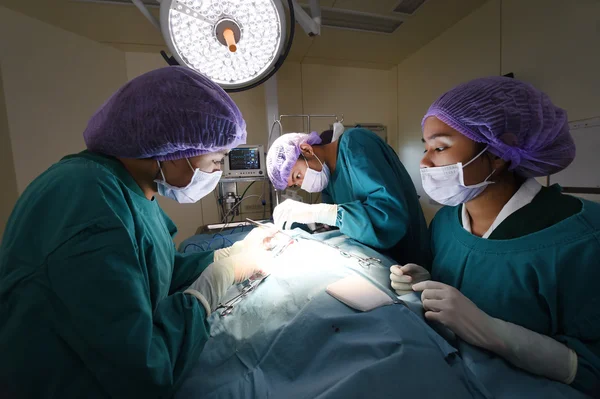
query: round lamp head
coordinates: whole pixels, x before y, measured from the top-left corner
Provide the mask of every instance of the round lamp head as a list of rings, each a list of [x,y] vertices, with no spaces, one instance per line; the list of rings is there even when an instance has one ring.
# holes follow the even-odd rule
[[[281,54],[286,37],[285,14],[280,0],[161,0],[161,27],[164,37],[173,56],[180,64],[196,70],[226,89],[242,89],[256,83],[273,69]]]

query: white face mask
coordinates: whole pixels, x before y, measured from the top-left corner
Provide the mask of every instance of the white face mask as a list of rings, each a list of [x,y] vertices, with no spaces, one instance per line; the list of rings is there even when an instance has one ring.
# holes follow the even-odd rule
[[[463,166],[461,162],[447,166],[423,168],[420,169],[423,188],[426,193],[435,201],[443,205],[454,206],[467,202],[473,199],[483,192],[488,185],[494,183],[487,180],[494,174],[495,169],[488,175],[484,181],[478,184],[466,186],[464,182],[464,178],[463,169],[477,159],[486,151],[488,147],[485,148],[470,161]]]
[[[211,173],[204,172],[197,168],[195,170],[187,158],[186,159],[188,164],[194,173],[190,182],[186,187],[175,187],[167,183],[163,172],[159,161],[157,161],[163,180],[154,180],[157,183],[159,195],[172,199],[180,203],[195,203],[215,189],[222,175],[222,171],[219,171]]]
[[[329,182],[330,172],[328,167],[320,161],[320,159],[315,155],[313,156],[318,160],[322,167],[322,171],[317,171],[309,167],[306,158],[304,158],[307,165],[307,169],[302,183],[301,188],[302,189],[310,193],[315,193],[323,191],[327,186]]]

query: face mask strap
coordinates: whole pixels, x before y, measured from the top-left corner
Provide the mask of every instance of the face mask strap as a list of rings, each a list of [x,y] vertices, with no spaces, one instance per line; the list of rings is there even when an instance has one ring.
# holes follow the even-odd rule
[[[305,161],[307,168],[308,169],[310,169],[308,162],[306,158],[302,153],[301,155]]]
[[[164,182],[166,183],[166,179],[163,172],[160,162],[160,161],[157,160],[157,165],[158,163],[160,173]]]
[[[313,156],[318,160],[321,165],[322,169],[323,172],[324,169],[324,164],[322,163],[317,155],[313,153]]]
[[[320,160],[318,156],[313,152],[313,154],[312,155],[317,159],[320,164],[322,168],[321,173],[324,169],[324,165]],[[301,154],[305,161],[307,166],[307,168],[311,169],[305,156],[303,155],[305,154]]]
[[[488,179],[495,173],[497,169],[493,169],[493,171],[485,178],[483,183],[488,182]],[[489,183],[494,183],[493,181]]]
[[[486,152],[489,147],[489,145],[485,145],[487,146],[479,153],[473,158],[468,162],[461,167],[465,168],[466,167],[477,159],[485,152]]]
[[[186,160],[189,166],[194,173],[195,171],[195,170],[191,164],[191,161],[190,163],[189,158],[186,158]]]

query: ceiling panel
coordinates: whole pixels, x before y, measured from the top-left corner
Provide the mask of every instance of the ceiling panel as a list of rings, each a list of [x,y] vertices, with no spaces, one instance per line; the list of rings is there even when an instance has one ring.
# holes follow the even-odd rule
[[[391,12],[394,7],[398,4],[399,0],[379,0],[375,1],[355,0],[336,0],[334,6],[336,8],[340,8],[363,12],[372,13],[390,16],[397,16],[398,14]]]
[[[487,0],[427,0],[414,16],[406,17],[404,23],[392,34],[378,34],[323,27],[321,37],[309,38],[297,24],[296,37],[291,50],[289,60],[299,62],[311,62],[327,60],[335,65],[346,63],[355,65],[380,64],[382,68],[399,63],[403,59],[427,43],[474,10],[483,4]],[[100,42],[111,45],[125,51],[157,52],[166,48],[160,32],[149,23],[133,5],[124,5],[85,3],[68,0],[0,0],[0,4],[38,19]],[[399,0],[320,0],[323,7],[345,8],[350,10],[392,16],[391,10]],[[156,15],[159,9],[151,9]]]
[[[321,36],[316,38],[306,55],[308,57],[356,60],[379,63],[397,64],[409,55],[428,43],[436,37],[475,9],[484,4],[486,0],[428,0],[414,16],[407,17],[404,22],[394,33],[389,35],[324,28]]]
[[[333,7],[336,0],[321,0],[319,4],[323,7]],[[309,4],[310,2],[310,0],[299,0],[298,3],[303,4]]]

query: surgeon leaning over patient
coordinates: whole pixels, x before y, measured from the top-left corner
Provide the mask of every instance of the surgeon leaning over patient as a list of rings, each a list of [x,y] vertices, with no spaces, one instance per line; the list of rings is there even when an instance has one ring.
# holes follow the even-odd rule
[[[533,177],[551,175],[567,167],[575,157],[575,145],[569,132],[566,111],[553,105],[546,95],[528,84],[508,78],[496,77],[475,80],[457,87],[440,97],[430,108],[423,120],[423,138],[426,152],[420,164],[423,188],[432,199],[447,206],[438,211],[431,225],[433,259],[431,273],[416,264],[392,268],[392,285],[403,292],[411,284],[415,291],[421,291],[427,319],[441,321],[465,341],[498,354],[514,365],[532,373],[568,384],[581,391],[600,398],[600,296],[598,286],[600,279],[600,204],[562,194],[559,186],[542,187]]]
[[[18,201],[7,225],[0,251],[0,398],[114,398],[171,397],[201,352],[209,334],[206,319],[229,287],[248,278],[257,269],[255,257],[247,255],[217,256],[220,260],[213,264],[213,252],[183,255],[176,252],[172,238],[177,230],[153,197],[158,193],[182,203],[196,202],[215,188],[220,176],[220,162],[229,149],[246,141],[246,126],[239,109],[223,90],[199,74],[181,67],[170,67],[148,73],[126,84],[92,117],[84,134],[88,150],[62,159],[33,181]]]
[[[338,227],[342,233],[362,243],[382,251],[400,263],[418,262],[428,262],[427,237],[427,227],[414,185],[407,172],[393,149],[374,133],[368,130],[357,128],[345,132],[339,140],[325,145],[319,145],[322,141],[316,133],[307,134],[291,133],[283,135],[274,142],[267,155],[267,167],[269,176],[276,189],[283,190],[289,187],[300,187],[305,191],[313,193],[322,192],[323,204],[306,204],[288,199],[274,209],[274,222],[280,227],[290,228],[292,223],[319,223]]]

